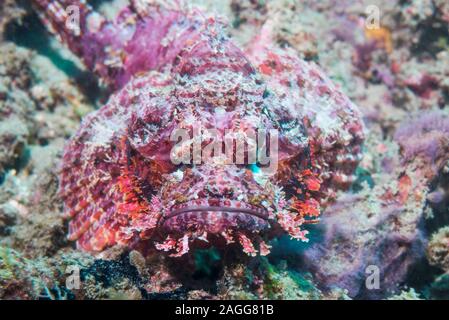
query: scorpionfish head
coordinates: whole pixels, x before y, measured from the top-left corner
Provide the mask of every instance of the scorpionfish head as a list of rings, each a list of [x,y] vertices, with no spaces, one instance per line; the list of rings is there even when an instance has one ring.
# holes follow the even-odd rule
[[[66,215],[70,216],[69,239],[77,241],[78,247],[88,251],[102,251],[117,244],[149,250],[167,251],[170,256],[182,256],[195,247],[241,246],[247,255],[267,255],[271,250],[266,241],[283,233],[299,240],[308,241],[304,225],[318,221],[321,205],[334,198],[339,189],[347,188],[354,179],[353,173],[361,157],[364,128],[360,112],[317,67],[288,54],[259,50],[256,56],[246,55],[229,41],[205,36],[202,32],[196,41],[189,39],[171,64],[158,71],[147,71],[137,74],[99,110],[84,118],[81,127],[65,149],[60,178],[60,193],[64,201]]]
[[[145,108],[143,102],[137,113],[133,115],[126,144],[127,170],[125,185],[138,183],[138,188],[150,207],[145,214],[145,219],[140,221],[139,230],[148,229],[155,240],[157,249],[172,252],[173,256],[183,255],[192,246],[221,246],[233,243],[241,245],[245,253],[267,255],[271,249],[266,240],[285,231],[295,238],[307,241],[306,232],[301,226],[319,216],[319,205],[316,199],[319,195],[320,182],[315,171],[304,124],[284,107],[282,99],[270,93],[267,86],[240,51],[233,47],[228,48],[226,55],[203,53],[201,47],[189,51],[175,67],[176,78],[171,80],[166,100],[159,94],[159,105]]]

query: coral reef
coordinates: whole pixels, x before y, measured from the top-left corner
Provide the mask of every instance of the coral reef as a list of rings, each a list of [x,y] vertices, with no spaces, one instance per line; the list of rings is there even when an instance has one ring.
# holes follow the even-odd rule
[[[25,257],[16,251],[0,245],[0,296],[3,299],[41,299],[62,300],[71,298],[69,290],[66,287],[66,271],[68,265],[84,268],[91,263],[90,258],[76,252],[68,254],[63,254],[59,257],[55,259],[48,259],[42,258],[30,260]]]
[[[423,175],[429,179],[434,178],[445,166],[449,158],[449,114],[439,111],[433,112],[428,112],[402,124],[395,133],[394,138],[400,146],[402,156],[401,160],[403,164],[413,163],[421,170]]]
[[[0,41],[3,41],[3,36],[6,28],[11,21],[21,22],[21,18],[26,14],[26,10],[23,6],[26,1],[18,0],[4,0],[0,9]]]
[[[161,27],[139,22],[151,17],[144,7],[134,8],[141,15],[136,19],[126,0],[95,1],[95,7],[105,18],[95,15],[86,31],[92,37],[66,38],[71,49],[100,74],[100,88],[78,59],[49,35],[28,2],[4,0],[0,9],[0,299],[445,299],[449,299],[448,239],[449,217],[449,113],[449,7],[446,0],[420,1],[353,0],[337,1],[244,0],[192,1],[208,12],[216,11],[226,17],[188,15],[187,23],[197,22],[197,31],[186,31],[181,23],[171,26],[188,8],[168,5],[161,1],[151,1],[167,19]],[[162,148],[147,149],[144,137],[160,136],[161,121],[169,117],[171,89],[196,111],[195,101],[204,101],[214,106],[225,104],[248,113],[245,103],[268,112],[238,125],[251,127],[257,122],[274,126],[295,114],[304,124],[284,125],[281,131],[302,151],[310,149],[311,173],[294,174],[305,165],[285,162],[280,175],[296,181],[281,181],[285,190],[257,187],[261,181],[257,166],[223,172],[213,165],[199,170],[167,172],[167,161],[159,158],[141,172],[143,158],[155,150],[163,152]],[[108,138],[111,126],[121,163],[130,161],[121,177],[153,177],[152,183],[168,182],[159,196],[136,202],[136,180],[125,178],[118,184],[127,200],[122,209],[138,217],[129,231],[141,244],[116,245],[96,254],[79,251],[66,236],[70,228],[63,216],[64,202],[58,193],[60,170],[65,144],[75,135],[65,150],[75,150],[74,141],[99,141],[97,137]],[[283,204],[316,215],[314,199],[321,202],[321,217],[304,217],[317,225],[289,227],[294,216],[278,216],[289,233],[299,238],[307,236],[309,243],[297,242],[280,232],[255,239],[246,233],[217,240],[210,231],[207,244],[199,232],[190,252],[175,258],[168,256],[187,252],[185,237],[166,237],[171,231],[155,241],[161,252],[143,240],[154,221],[142,219],[139,209],[167,207],[170,198],[181,202],[201,193],[240,196],[257,206],[264,200]],[[215,66],[220,59],[209,59],[206,48],[216,45],[235,60],[213,73],[193,71],[203,66]],[[182,52],[183,59],[166,63],[182,50],[181,41],[207,33],[208,37],[191,54]],[[361,136],[344,137],[361,116],[366,125],[364,146],[360,148]],[[339,114],[336,131],[320,115],[329,102]],[[365,23],[373,4],[381,11],[379,28],[369,29]],[[299,184],[312,195],[310,203],[287,201],[301,198],[291,186]],[[135,112],[141,104],[165,106],[154,119],[151,112]],[[129,146],[118,138],[118,127],[137,133]],[[131,107],[127,112],[117,107],[110,123],[104,119],[109,106],[123,104]],[[167,219],[167,228],[184,234],[184,221]],[[206,108],[193,118],[209,123],[213,113]],[[119,89],[141,90],[147,88],[145,101]],[[72,288],[67,280],[79,269],[80,289]],[[148,28],[163,30],[156,38],[146,37]],[[146,131],[137,118],[157,123]],[[354,108],[345,95],[358,106],[361,114],[344,113]],[[63,26],[53,19],[53,30],[64,33]],[[274,112],[281,105],[294,110],[289,113]],[[379,287],[368,285],[378,271]],[[73,175],[82,178],[92,169],[86,168]],[[236,71],[249,70],[247,77],[235,77]],[[319,146],[332,143],[333,139],[341,143],[327,149]],[[246,232],[255,228],[245,217]],[[113,36],[118,29],[123,30],[121,41]],[[222,87],[222,79],[239,85]],[[154,51],[164,37],[164,50]],[[206,80],[212,84],[205,89],[198,85]],[[341,172],[339,180],[325,174]],[[157,68],[148,76],[140,71]],[[148,50],[140,50],[139,43],[147,44]],[[253,196],[268,193],[267,200]],[[130,45],[122,52],[123,43],[130,40]],[[222,239],[238,242],[226,246]],[[98,33],[108,36],[91,40]],[[62,176],[71,180],[73,171]],[[135,118],[121,121],[126,114]],[[246,69],[245,58],[253,66]],[[111,155],[111,150],[96,155]],[[241,254],[241,245],[249,255]],[[210,187],[212,181],[223,183]],[[101,91],[103,85],[113,89]],[[48,1],[37,0],[42,6]]]
[[[438,267],[446,271],[449,271],[449,227],[442,227],[437,233],[433,234],[427,248],[427,254],[430,264]]]
[[[383,296],[389,292],[393,292],[401,286],[410,267],[423,253],[423,237],[418,228],[421,217],[423,194],[414,195],[405,203],[400,203],[387,195],[393,190],[380,186],[373,190],[367,189],[359,195],[340,198],[337,203],[328,208],[329,214],[323,218],[326,228],[324,243],[312,247],[305,252],[305,261],[310,267],[321,284],[329,287],[333,286],[348,289],[350,297],[377,298]],[[371,290],[364,285],[371,266],[375,266],[379,273],[381,281],[379,290]]]
[[[4,175],[6,165],[16,162],[21,155],[27,143],[30,129],[28,125],[30,111],[35,107],[27,91],[29,88],[29,80],[31,77],[31,72],[26,62],[30,59],[31,53],[20,49],[11,44],[6,44],[0,46],[1,54],[0,63],[1,67],[0,90],[0,110],[1,114],[0,137],[0,175]]]
[[[417,292],[412,288],[407,291],[405,290],[401,291],[401,293],[388,298],[390,300],[422,300]]]
[[[330,206],[324,214],[323,221],[325,228],[324,241],[307,250],[305,254],[306,262],[314,269],[321,283],[328,285],[334,285],[348,289],[351,296],[370,297],[379,297],[401,288],[412,265],[424,255],[425,238],[424,231],[421,227],[423,223],[427,197],[431,183],[445,167],[449,159],[446,142],[449,137],[445,127],[448,118],[444,113],[436,111],[404,122],[396,131],[394,138],[397,142],[381,146],[383,150],[393,149],[380,161],[396,161],[395,169],[390,173],[382,172],[373,180],[374,187],[370,187],[365,181],[362,191],[355,195],[345,195],[340,197],[334,205]],[[372,265],[378,268],[382,281],[380,290],[369,290],[364,283],[367,276],[367,268]],[[437,263],[430,258],[431,265]],[[362,167],[367,164],[362,162]]]

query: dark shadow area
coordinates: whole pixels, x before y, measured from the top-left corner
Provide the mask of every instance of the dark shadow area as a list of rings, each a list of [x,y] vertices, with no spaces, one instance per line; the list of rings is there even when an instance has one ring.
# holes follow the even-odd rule
[[[28,13],[21,21],[13,21],[6,26],[5,35],[5,40],[13,42],[19,46],[34,50],[40,54],[47,57],[63,72],[73,79],[84,95],[88,98],[89,102],[94,104],[104,102],[108,96],[106,90],[98,85],[98,79],[90,72],[79,68],[74,62],[63,57],[56,49],[51,46],[51,36],[39,19],[38,15],[27,4],[26,9]]]
[[[98,8],[102,5],[106,3],[111,3],[114,1],[112,0],[90,0],[88,1],[87,1],[92,7],[94,10],[98,10]]]
[[[449,46],[449,31],[444,22],[439,20],[438,16],[433,16],[419,25],[417,30],[420,30],[419,40],[417,44],[413,45],[411,48],[411,52],[421,57],[428,57],[435,58],[438,53],[444,50],[448,50]]]

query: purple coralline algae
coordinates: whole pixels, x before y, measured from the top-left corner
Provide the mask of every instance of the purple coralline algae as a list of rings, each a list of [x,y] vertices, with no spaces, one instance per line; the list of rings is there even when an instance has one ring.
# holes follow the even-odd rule
[[[445,167],[449,161],[448,144],[449,134],[448,130],[449,118],[444,112],[434,112],[406,121],[398,128],[394,137],[399,147],[398,165],[392,173],[385,173],[378,179],[379,183],[371,189],[367,187],[357,195],[345,195],[338,198],[337,202],[326,209],[323,215],[324,241],[315,245],[306,251],[305,260],[310,266],[321,283],[329,287],[338,287],[348,289],[350,296],[368,297],[375,298],[396,291],[400,288],[413,265],[424,256],[426,241],[421,225],[423,224],[426,202],[430,184]],[[382,282],[379,290],[371,290],[365,284],[371,265],[378,269]],[[435,252],[439,246],[435,244],[428,249],[429,253]],[[437,264],[437,254],[433,254],[431,263]],[[399,163],[403,169],[398,168]],[[435,237],[434,243],[438,243]]]
[[[442,112],[434,111],[419,116],[419,117],[406,122],[399,127],[394,136],[394,138],[401,147],[402,159],[403,163],[417,162],[421,162],[420,170],[426,170],[425,175],[433,177],[446,165],[448,159],[449,147],[449,116]]]

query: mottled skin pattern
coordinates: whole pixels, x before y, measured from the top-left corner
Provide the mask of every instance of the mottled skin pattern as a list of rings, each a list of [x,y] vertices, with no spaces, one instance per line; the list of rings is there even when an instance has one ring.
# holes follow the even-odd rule
[[[239,49],[227,36],[222,22],[195,9],[188,9],[179,4],[170,6],[142,0],[135,0],[120,14],[115,22],[107,21],[82,1],[65,0],[57,1],[33,0],[46,23],[88,67],[115,91],[106,105],[84,118],[78,131],[65,148],[60,175],[60,193],[65,205],[65,213],[70,219],[69,236],[83,250],[99,252],[117,244],[149,250],[167,251],[171,256],[182,256],[193,246],[225,245],[236,242],[250,255],[270,253],[266,240],[284,232],[297,239],[308,241],[302,225],[317,222],[321,206],[333,198],[338,189],[347,188],[353,180],[352,174],[360,159],[363,125],[357,108],[329,80],[315,64],[303,61],[287,50],[282,51],[271,45],[268,26],[246,52]],[[279,131],[279,160],[277,174],[267,175],[246,165],[226,164],[218,158],[205,163],[190,165],[175,165],[170,159],[170,152],[175,143],[169,140],[172,129],[183,128],[194,131],[199,125],[203,129],[216,129],[222,136],[225,130],[244,133],[251,129],[275,129]],[[81,29],[79,34],[67,28],[65,8],[74,4],[81,8]]]

